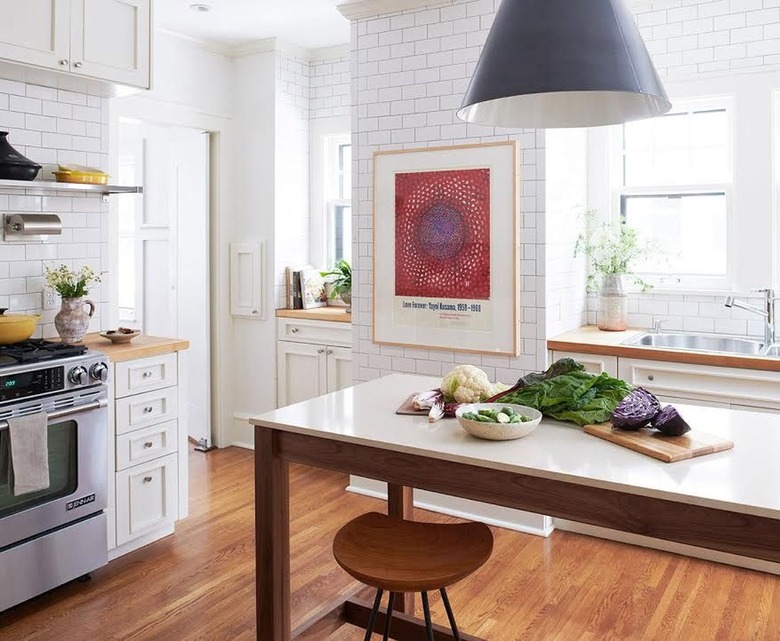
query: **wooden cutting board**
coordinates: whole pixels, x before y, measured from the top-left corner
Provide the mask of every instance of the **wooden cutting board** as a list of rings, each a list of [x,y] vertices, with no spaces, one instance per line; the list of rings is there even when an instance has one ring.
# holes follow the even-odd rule
[[[585,425],[583,430],[587,433],[662,461],[670,463],[727,450],[733,448],[733,442],[722,438],[693,429],[683,436],[666,436],[655,430],[648,428],[643,428],[637,431],[627,431],[614,428],[610,422],[600,424]]]
[[[413,400],[417,394],[412,394],[399,406],[395,413],[399,415],[429,415],[429,410],[427,409],[419,410],[414,408]]]

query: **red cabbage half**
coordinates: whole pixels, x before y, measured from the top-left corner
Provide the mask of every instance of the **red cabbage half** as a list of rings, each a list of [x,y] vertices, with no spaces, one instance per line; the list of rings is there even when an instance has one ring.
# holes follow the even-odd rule
[[[680,436],[691,430],[690,426],[687,423],[679,414],[677,410],[672,405],[667,405],[652,419],[651,426],[668,436]]]
[[[611,421],[614,427],[626,430],[637,430],[648,424],[660,411],[660,402],[653,394],[641,387],[637,387],[628,394],[618,405],[611,416]]]

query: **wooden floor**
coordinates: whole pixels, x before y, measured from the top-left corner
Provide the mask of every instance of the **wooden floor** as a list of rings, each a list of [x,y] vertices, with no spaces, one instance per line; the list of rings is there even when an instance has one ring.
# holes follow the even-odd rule
[[[654,641],[780,641],[780,577],[730,567],[558,531],[547,539],[497,529],[494,556],[481,571],[451,589],[451,600],[462,630],[492,641]],[[91,584],[71,583],[0,615],[1,641],[87,641],[126,640],[219,641],[255,639],[252,452],[233,448],[191,456],[191,516],[177,527],[177,534],[124,557],[95,572]],[[320,605],[355,587],[332,559],[330,549],[333,533],[348,519],[382,505],[376,500],[345,493],[346,476],[295,466],[291,490],[293,623],[304,621]],[[359,641],[361,631],[328,622],[301,635],[303,640]],[[447,621],[438,598],[433,599],[435,621]],[[416,519],[445,521],[450,519],[418,510]]]

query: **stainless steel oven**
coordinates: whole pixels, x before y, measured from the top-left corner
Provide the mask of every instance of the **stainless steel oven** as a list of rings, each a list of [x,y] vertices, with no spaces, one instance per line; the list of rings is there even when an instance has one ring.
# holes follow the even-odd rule
[[[75,578],[88,573],[107,562],[107,531],[104,510],[107,506],[107,466],[108,412],[105,379],[108,370],[100,355],[89,355],[57,364],[17,366],[12,372],[0,368],[0,611]],[[47,489],[15,496],[9,472],[12,466],[8,419],[41,412],[47,413],[47,441],[50,485]]]

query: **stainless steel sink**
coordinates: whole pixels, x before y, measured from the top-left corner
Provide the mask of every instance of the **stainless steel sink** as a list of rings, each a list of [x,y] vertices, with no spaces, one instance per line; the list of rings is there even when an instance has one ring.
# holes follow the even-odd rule
[[[690,351],[697,351],[749,355],[765,355],[765,350],[762,341],[707,334],[655,333],[641,333],[623,343],[627,345],[652,347]],[[770,356],[780,356],[780,346],[770,346],[774,351]]]

